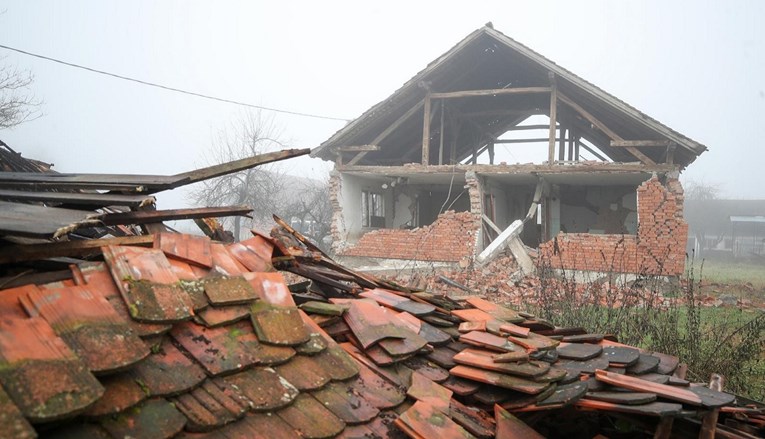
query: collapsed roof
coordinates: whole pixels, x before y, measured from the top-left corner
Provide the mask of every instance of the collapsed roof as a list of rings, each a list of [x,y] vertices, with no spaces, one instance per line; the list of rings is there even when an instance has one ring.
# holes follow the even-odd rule
[[[428,93],[447,95],[451,92],[524,88],[523,93],[476,93],[473,98],[450,101],[449,111],[469,120],[470,129],[460,130],[456,158],[459,162],[470,154],[478,134],[484,143],[517,125],[532,115],[548,113],[550,105],[551,74],[554,78],[558,99],[564,105],[558,105],[557,119],[560,123],[575,128],[612,161],[627,162],[635,160],[636,154],[630,153],[631,141],[640,141],[644,146],[637,146],[638,153],[657,163],[664,162],[668,151],[656,146],[669,145],[674,146],[674,162],[683,169],[706,150],[705,146],[668,127],[525,46],[486,25],[475,31],[430,64],[386,99],[375,105],[312,151],[311,156],[333,161],[340,147],[372,146],[380,149],[360,149],[363,158],[357,160],[359,165],[400,164],[418,160],[410,153],[419,149],[423,141],[423,103]],[[583,112],[603,123],[601,127],[595,126],[589,118],[582,117]],[[615,138],[620,145],[611,146]]]

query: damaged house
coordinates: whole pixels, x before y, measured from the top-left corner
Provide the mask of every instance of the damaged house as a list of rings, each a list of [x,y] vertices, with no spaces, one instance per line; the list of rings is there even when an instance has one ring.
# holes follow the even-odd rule
[[[522,245],[538,249],[540,261],[558,269],[676,276],[684,272],[687,225],[683,218],[683,191],[678,179],[680,172],[706,150],[705,146],[677,132],[487,25],[477,30],[434,61],[386,99],[369,109],[312,151],[312,156],[336,162],[331,179],[331,197],[334,211],[332,229],[336,252],[352,264],[354,259],[425,261],[455,266],[488,261],[509,245],[516,259],[529,259]],[[517,159],[525,154],[535,155],[532,161]]]

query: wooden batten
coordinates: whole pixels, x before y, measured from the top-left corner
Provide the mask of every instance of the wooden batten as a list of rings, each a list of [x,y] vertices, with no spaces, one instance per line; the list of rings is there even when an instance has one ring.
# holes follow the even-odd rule
[[[612,140],[609,144],[613,147],[667,147],[674,142],[663,140]]]
[[[544,93],[550,92],[550,87],[519,87],[517,88],[491,89],[481,90],[470,90],[451,92],[437,93],[433,93],[430,95],[431,99],[448,99],[472,97],[517,94]]]

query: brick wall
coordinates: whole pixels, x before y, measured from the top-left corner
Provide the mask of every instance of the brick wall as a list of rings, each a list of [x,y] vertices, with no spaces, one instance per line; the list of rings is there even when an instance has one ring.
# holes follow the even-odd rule
[[[665,186],[654,176],[637,189],[638,209],[638,235],[598,235],[582,233],[560,233],[552,240],[540,245],[540,257],[553,268],[608,272],[639,273],[653,275],[682,275],[685,264],[685,249],[689,225],[682,218],[683,192],[682,187],[677,179],[669,179]]]
[[[447,211],[439,216],[433,224],[412,230],[390,229],[381,229],[368,232],[362,236],[356,244],[339,252],[343,256],[358,256],[397,259],[429,261],[458,262],[465,259],[471,259],[474,255],[475,245],[477,232],[476,215],[470,212],[461,212]]]

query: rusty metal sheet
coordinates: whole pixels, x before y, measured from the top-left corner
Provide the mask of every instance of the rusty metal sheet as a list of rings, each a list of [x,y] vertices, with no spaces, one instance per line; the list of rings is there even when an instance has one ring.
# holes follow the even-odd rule
[[[100,379],[101,383],[105,389],[104,395],[85,411],[84,415],[88,417],[97,417],[119,413],[138,404],[147,398],[147,392],[136,381],[135,377],[129,372],[123,372],[116,374],[107,376]]]
[[[249,322],[241,321],[227,326],[212,328],[207,328],[192,322],[185,322],[174,326],[170,333],[173,338],[212,376],[231,373],[259,363],[258,352],[260,344]]]
[[[479,368],[523,377],[534,378],[540,377],[548,372],[551,366],[547,363],[538,361],[499,363],[493,361],[493,352],[485,350],[469,348],[455,355],[453,360],[457,363]]]
[[[418,401],[408,410],[399,416],[395,423],[400,428],[412,437],[436,438],[445,439],[471,439],[475,437],[450,418],[444,413],[439,411],[430,404],[422,401]],[[411,432],[418,436],[412,436]]]
[[[141,387],[152,396],[170,396],[182,393],[200,384],[206,377],[203,369],[178,350],[171,341],[170,337],[163,337],[161,341],[152,348],[152,355],[141,362],[130,371]]]
[[[494,410],[496,426],[496,439],[544,439],[544,437],[513,415],[498,405],[494,404]]]
[[[307,394],[302,394],[296,398],[293,404],[277,412],[277,415],[295,429],[301,437],[315,439],[331,438],[338,434],[345,428],[345,424],[341,419],[336,416],[321,403],[311,396]]]
[[[508,389],[530,394],[537,394],[549,387],[549,383],[545,383],[537,382],[518,377],[462,365],[458,365],[451,369],[450,373],[455,376],[501,387]]]
[[[188,263],[198,265],[204,267],[211,268],[213,263],[212,259],[211,244],[210,237],[176,233],[160,233],[155,235],[154,248],[159,248],[167,255]]]
[[[106,246],[102,250],[106,261],[131,315],[135,320],[150,322],[174,322],[191,319],[193,304],[189,296],[178,284],[179,280],[163,253],[159,250],[125,246]]]
[[[270,241],[261,236],[256,235],[252,238],[237,243],[233,243],[227,246],[228,252],[240,263],[252,272],[262,272],[273,271],[273,267],[271,261],[274,246]]]
[[[160,398],[148,400],[140,406],[122,413],[114,417],[107,417],[102,420],[101,424],[112,436],[125,438],[130,437],[148,437],[160,439],[173,437],[181,431],[186,423],[186,418],[168,401]]]
[[[28,294],[29,306],[35,307],[30,314],[38,314],[50,324],[56,334],[61,337],[90,370],[96,373],[111,372],[126,368],[146,357],[150,353],[147,345],[131,332],[127,324],[103,296],[91,290],[90,286],[73,286],[73,287],[45,290],[31,288]],[[108,351],[110,355],[103,355]]]
[[[223,381],[232,386],[236,386],[246,398],[250,401],[252,410],[261,411],[271,411],[279,409],[288,405],[298,396],[299,392],[293,385],[279,376],[273,368],[267,367],[257,367],[223,378]]]
[[[310,394],[334,414],[348,425],[354,425],[369,422],[379,414],[379,410],[366,401],[363,396],[356,393],[347,391],[347,386],[340,383],[330,383],[322,389],[313,392]]]
[[[40,317],[26,319],[6,318],[0,320],[0,382],[9,396],[26,418],[33,422],[50,421],[72,416],[80,412],[99,398],[104,393],[104,389],[82,362],[53,331],[51,327]]]
[[[27,439],[36,438],[37,434],[17,406],[13,402],[0,385],[0,431],[9,438]]]

